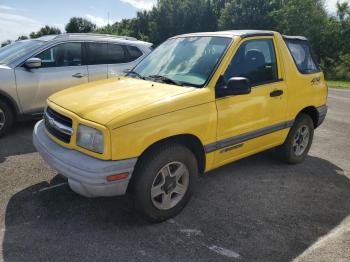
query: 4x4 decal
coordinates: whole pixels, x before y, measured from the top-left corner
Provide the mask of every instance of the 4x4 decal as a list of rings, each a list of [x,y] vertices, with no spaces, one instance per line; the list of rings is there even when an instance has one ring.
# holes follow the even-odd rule
[[[312,85],[317,85],[321,82],[321,78],[320,77],[316,77],[312,79],[311,82]]]

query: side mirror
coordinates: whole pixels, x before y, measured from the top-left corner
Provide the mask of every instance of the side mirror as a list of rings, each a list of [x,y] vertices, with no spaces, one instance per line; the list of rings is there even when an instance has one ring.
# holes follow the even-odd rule
[[[32,57],[34,58],[29,58],[29,59],[25,61],[24,65],[26,68],[35,69],[33,68],[38,68],[42,66],[42,60],[39,58]]]
[[[217,87],[216,91],[217,97],[221,97],[237,95],[242,95],[251,93],[251,87],[247,78],[243,77],[233,77],[228,80],[228,81],[226,85],[221,85]]]

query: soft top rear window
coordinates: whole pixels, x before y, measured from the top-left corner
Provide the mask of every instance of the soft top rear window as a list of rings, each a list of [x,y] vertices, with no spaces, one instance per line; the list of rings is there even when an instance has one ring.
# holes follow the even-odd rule
[[[286,38],[284,39],[291,54],[298,69],[300,73],[305,74],[310,74],[318,72],[320,72],[320,68],[319,67],[315,61],[312,56],[310,47],[308,41],[294,38]]]

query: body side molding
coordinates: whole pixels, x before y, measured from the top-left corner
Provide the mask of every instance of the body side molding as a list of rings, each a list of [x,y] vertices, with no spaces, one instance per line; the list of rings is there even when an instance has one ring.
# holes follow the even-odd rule
[[[239,135],[231,137],[215,142],[208,144],[204,146],[205,150],[206,153],[210,153],[217,150],[230,146],[242,143],[243,142],[262,136],[291,127],[293,125],[294,121],[295,120],[290,120],[292,121],[287,121],[263,128],[249,132]]]

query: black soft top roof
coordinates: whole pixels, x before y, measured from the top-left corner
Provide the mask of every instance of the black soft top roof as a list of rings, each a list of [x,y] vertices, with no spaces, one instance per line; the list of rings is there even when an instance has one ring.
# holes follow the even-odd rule
[[[274,34],[274,32],[273,31],[257,30],[230,30],[226,32],[230,32],[234,35],[239,36],[242,38],[258,36],[273,36]]]
[[[277,32],[265,30],[228,30],[224,31],[210,32],[205,32],[189,33],[176,36],[172,37],[174,38],[178,37],[197,36],[220,36],[231,37],[238,36],[242,38],[252,37],[257,36],[272,36]],[[293,36],[283,35],[283,38],[286,39],[291,40],[308,41],[306,37],[300,36]]]
[[[303,41],[307,41],[309,40],[305,37],[303,36],[293,36],[283,35],[283,38],[287,40],[296,40]]]

